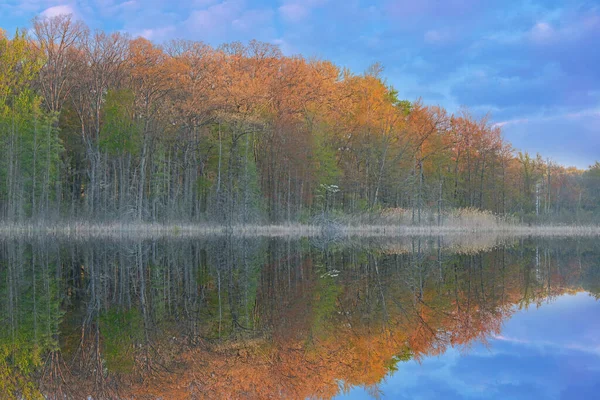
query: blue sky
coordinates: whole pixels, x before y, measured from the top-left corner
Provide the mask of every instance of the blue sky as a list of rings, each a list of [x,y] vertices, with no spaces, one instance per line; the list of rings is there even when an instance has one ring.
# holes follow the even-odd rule
[[[600,302],[583,292],[574,296],[566,295],[540,307],[518,312],[505,323],[501,335],[491,339],[488,347],[478,343],[464,353],[451,349],[439,357],[426,358],[421,364],[414,362],[400,363],[396,372],[380,385],[383,398],[420,400],[439,399],[503,399],[538,399],[561,400],[598,398],[600,393],[600,308]],[[370,399],[369,393],[358,387],[344,397],[351,400]]]
[[[519,149],[541,154],[563,164],[587,167],[600,157],[600,1],[570,0],[387,0],[377,1],[355,0],[192,0],[186,1],[168,0],[0,0],[0,26],[9,31],[28,25],[33,15],[72,12],[93,28],[124,31],[160,42],[173,38],[201,40],[214,45],[235,40],[246,41],[253,38],[279,45],[285,53],[328,59],[359,73],[375,62],[382,63],[389,83],[398,89],[402,97],[412,100],[421,97],[426,103],[442,105],[454,112],[464,105],[479,115],[490,112],[494,122],[502,125],[507,139]]]

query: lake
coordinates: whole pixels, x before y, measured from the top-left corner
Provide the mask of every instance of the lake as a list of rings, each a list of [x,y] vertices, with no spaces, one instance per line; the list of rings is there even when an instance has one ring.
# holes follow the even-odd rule
[[[239,399],[317,398],[356,399],[589,399],[598,397],[600,390],[600,243],[597,238],[504,238],[466,235],[453,237],[425,237],[350,239],[234,238],[194,239],[190,238],[69,240],[46,236],[0,240],[0,392],[6,397],[176,399],[180,398]]]

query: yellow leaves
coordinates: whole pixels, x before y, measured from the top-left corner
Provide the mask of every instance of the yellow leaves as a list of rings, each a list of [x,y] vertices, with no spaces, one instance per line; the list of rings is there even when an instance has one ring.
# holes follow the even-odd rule
[[[39,55],[30,44],[26,38],[24,32],[17,32],[13,39],[8,39],[4,33],[0,34],[0,108],[6,105],[11,98],[15,98],[24,92],[29,92],[29,85],[41,68],[41,64]]]
[[[31,343],[28,337],[19,336],[12,343],[5,341],[0,344],[0,393],[8,398],[20,396],[19,398],[28,399],[39,399],[43,397],[37,389],[32,377],[32,373],[42,365],[41,350],[37,345]]]
[[[355,76],[346,73],[343,80],[338,84],[339,100],[334,107],[334,119],[342,122],[339,133],[345,136],[351,134],[355,137],[365,136],[386,137],[394,136],[400,132],[403,120],[402,110],[396,106],[390,93],[391,89],[385,85],[383,81],[374,75]]]
[[[168,72],[165,68],[165,55],[162,50],[156,47],[149,41],[143,38],[138,38],[131,41],[129,46],[130,54],[130,60],[132,67],[130,71],[134,81],[139,81],[138,84],[142,86],[146,84],[151,85],[158,85],[165,84],[164,79]]]

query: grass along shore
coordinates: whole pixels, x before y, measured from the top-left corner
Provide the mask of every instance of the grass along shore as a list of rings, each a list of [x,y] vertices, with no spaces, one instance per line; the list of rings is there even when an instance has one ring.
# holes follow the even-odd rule
[[[205,222],[184,223],[153,223],[133,221],[126,222],[118,221],[107,222],[67,221],[53,223],[45,221],[28,223],[0,223],[0,237],[46,235],[75,238],[98,237],[116,238],[123,237],[141,238],[148,237],[206,237],[210,236],[263,237],[389,237],[490,234],[501,236],[600,236],[600,225],[539,224],[534,225],[521,223],[513,216],[508,215],[500,216],[493,213],[472,208],[451,209],[441,214],[428,210],[418,210],[395,208],[389,208],[374,212],[368,212],[353,214],[346,214],[337,212],[316,214],[310,219],[310,223],[252,224],[221,224]]]
[[[323,224],[296,224],[262,225],[255,224],[239,225],[191,224],[127,223],[101,223],[74,222],[54,224],[0,224],[0,235],[5,237],[46,235],[73,238],[84,237],[105,237],[109,238],[122,237],[147,238],[162,237],[206,237],[210,236],[263,237],[305,237],[328,236],[353,237],[383,237],[416,236],[491,234],[507,236],[600,236],[600,226],[551,225],[533,226],[514,224],[480,224],[474,225],[460,224],[439,226],[435,225],[424,225],[420,226],[383,224],[364,224],[360,225],[335,223]]]

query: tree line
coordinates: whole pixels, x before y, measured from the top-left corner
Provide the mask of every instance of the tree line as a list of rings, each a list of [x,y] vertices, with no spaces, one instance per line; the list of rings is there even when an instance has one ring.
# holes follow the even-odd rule
[[[528,221],[553,219],[589,221],[600,206],[600,162],[585,171],[564,167],[542,157],[516,152],[502,136],[500,127],[463,109],[453,114],[441,107],[402,99],[398,91],[386,83],[379,64],[358,75],[327,61],[284,56],[277,46],[256,41],[228,43],[215,48],[196,41],[174,40],[163,45],[117,33],[90,30],[67,14],[50,18],[35,18],[29,30],[18,30],[12,37],[0,32],[0,211],[1,220],[14,222],[52,220],[67,218],[100,221],[213,221],[230,223],[307,221],[315,215],[370,213],[389,208],[412,209],[412,223],[425,223],[424,212],[443,214],[447,209],[468,207],[503,215],[514,215]]]

